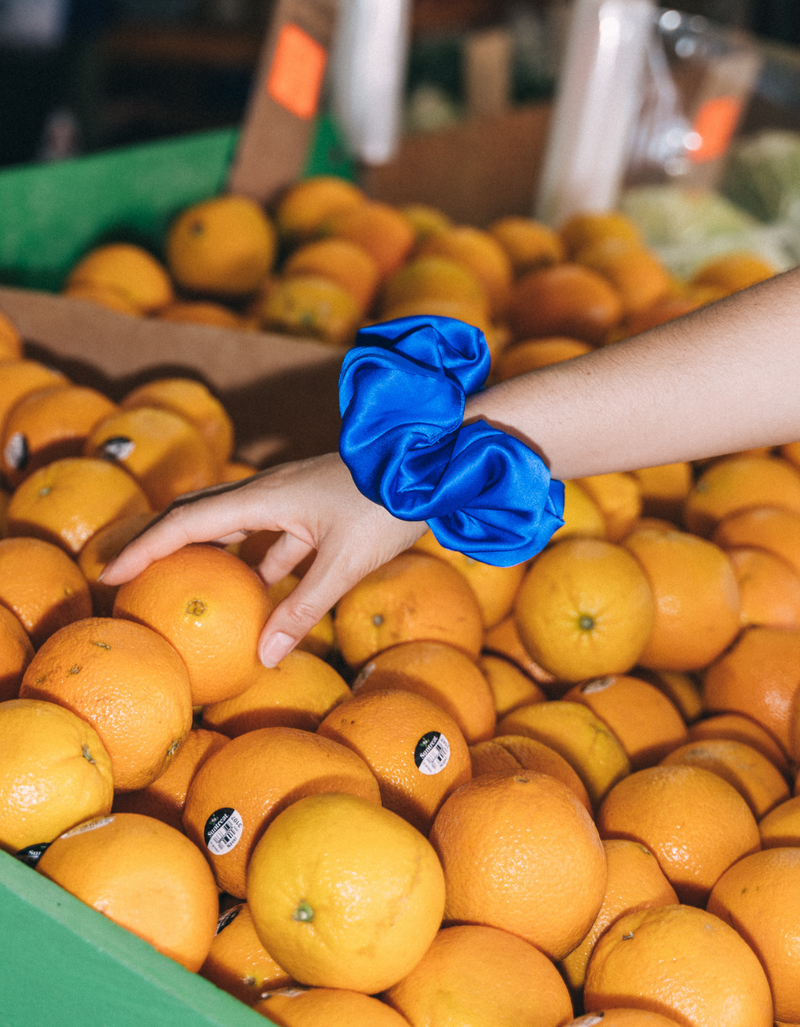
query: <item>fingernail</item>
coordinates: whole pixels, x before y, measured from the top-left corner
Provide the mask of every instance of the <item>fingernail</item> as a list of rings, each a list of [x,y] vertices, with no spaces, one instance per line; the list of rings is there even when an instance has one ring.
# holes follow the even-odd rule
[[[98,575],[96,580],[102,582],[107,571],[112,567],[114,561],[109,561],[102,569]]]
[[[276,632],[267,639],[262,645],[259,652],[260,659],[263,665],[268,668],[273,668],[295,647],[295,640],[287,634],[282,632]]]

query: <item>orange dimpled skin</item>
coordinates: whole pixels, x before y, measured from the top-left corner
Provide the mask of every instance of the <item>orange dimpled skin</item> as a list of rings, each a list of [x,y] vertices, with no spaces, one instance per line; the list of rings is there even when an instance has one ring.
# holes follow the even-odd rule
[[[772,506],[800,512],[800,475],[790,462],[779,457],[740,455],[714,462],[700,477],[689,492],[684,505],[684,521],[689,530],[703,536],[709,536],[719,521],[730,514],[753,507]]]
[[[562,958],[580,942],[593,922],[602,903],[607,878],[606,857],[596,829],[585,808],[567,787],[549,776],[532,771],[483,774],[458,790],[443,804],[429,836],[444,867],[447,892],[445,920],[451,923],[470,923],[496,927],[524,938],[554,960]]]
[[[212,943],[208,956],[199,971],[202,976],[246,1004],[251,1005],[266,997],[269,992],[289,986],[292,982],[291,976],[279,966],[263,946],[256,933],[247,903],[241,903],[223,912],[219,918],[217,932]]]
[[[386,993],[386,1000],[403,1015],[412,1027],[425,1027],[430,1024],[468,1023],[472,1027],[560,1027],[572,1016],[572,1004],[564,983],[554,965],[546,956],[523,939],[492,927],[466,925],[445,928],[439,932],[428,950],[413,970]]]
[[[598,811],[597,824],[602,838],[627,838],[641,842],[655,855],[662,870],[684,904],[703,905],[716,881],[727,868],[743,856],[760,849],[760,841],[756,821],[745,801],[735,789],[718,775],[700,767],[683,765],[650,767],[632,774],[615,785],[606,797]]]
[[[23,397],[40,389],[56,387],[65,387],[70,384],[69,379],[60,372],[36,360],[3,359],[0,363],[0,431],[3,427],[11,410]]]
[[[531,770],[550,775],[565,784],[575,795],[591,815],[593,811],[587,790],[578,774],[558,752],[543,743],[523,735],[500,735],[492,739],[471,746],[470,750],[473,778],[482,774],[502,771]]]
[[[471,587],[461,574],[442,560],[424,553],[408,552],[401,554],[368,575],[341,598],[336,608],[335,633],[342,657],[352,667],[358,667],[377,653],[398,643],[414,640],[443,641],[462,649],[474,658],[480,652],[483,635],[483,624],[479,604]]]
[[[48,849],[37,865],[38,871],[115,922],[147,941],[163,954],[175,960],[190,971],[197,971],[205,960],[212,943],[217,922],[218,899],[213,877],[200,851],[181,833],[155,819],[135,814],[113,814],[84,824],[60,837]]]
[[[684,532],[666,532],[642,529],[627,536],[623,544],[641,564],[649,580],[655,602],[655,614],[652,631],[638,659],[643,666],[658,670],[695,670],[707,666],[733,641],[740,629],[740,600],[735,574],[725,552],[709,541]]]
[[[264,584],[251,568],[227,551],[208,545],[190,545],[154,562],[134,579],[120,587],[115,600],[114,615],[144,624],[158,632],[176,648],[187,666],[191,683],[193,705],[201,705],[232,697],[245,691],[261,668],[257,652],[258,638],[272,607]]]
[[[338,706],[321,722],[317,733],[352,749],[371,769],[379,783],[382,803],[427,835],[439,807],[448,795],[471,778],[471,767],[468,746],[455,721],[442,709],[424,696],[399,689],[360,692]]]
[[[145,787],[163,773],[191,730],[192,712],[188,676],[180,656],[155,631],[137,624],[109,618],[88,618],[63,627],[39,649],[25,674],[20,696],[45,700],[65,706],[94,725],[111,758],[116,790],[125,791]]]
[[[34,650],[31,641],[19,620],[10,610],[0,605],[0,702],[17,698],[24,672],[33,656]]]
[[[800,512],[768,506],[759,506],[730,514],[719,522],[711,539],[725,550],[737,546],[751,546],[764,549],[782,558],[800,575]]]
[[[508,318],[515,339],[563,335],[597,345],[622,316],[622,301],[617,291],[597,272],[574,263],[562,263],[550,268],[530,272],[519,279],[512,287],[508,313]]]
[[[88,584],[83,574],[70,557],[57,545],[35,538],[20,537],[0,540],[0,603],[16,615],[36,648],[40,647],[49,636],[65,625],[92,615],[92,602]]]
[[[371,200],[351,205],[331,215],[324,225],[322,234],[346,239],[361,246],[372,256],[378,267],[381,277],[385,278],[399,268],[408,256],[415,242],[414,232],[409,222],[400,211],[388,204]]]
[[[624,1005],[667,1015],[686,1027],[772,1027],[773,1009],[768,981],[756,956],[741,936],[718,917],[706,911],[683,905],[670,905],[631,913],[618,920],[597,944],[588,967],[584,997],[585,1006],[595,1011]]]
[[[237,898],[244,898],[247,866],[254,847],[269,822],[283,809],[301,796],[326,791],[350,792],[379,805],[380,793],[376,780],[366,763],[348,748],[333,741],[302,730],[276,727],[251,731],[234,739],[207,760],[196,774],[188,790],[183,820],[185,831],[206,855],[220,887]]]
[[[375,997],[341,988],[305,988],[291,987],[272,993],[255,1006],[255,1010],[280,1027],[407,1027],[407,1021],[390,1007]]]
[[[146,495],[134,479],[123,469],[106,460],[75,457],[55,461],[32,473],[13,493],[7,509],[7,535],[12,536],[32,536],[52,542],[73,555],[77,555],[91,536],[117,518],[148,512],[151,508]]]

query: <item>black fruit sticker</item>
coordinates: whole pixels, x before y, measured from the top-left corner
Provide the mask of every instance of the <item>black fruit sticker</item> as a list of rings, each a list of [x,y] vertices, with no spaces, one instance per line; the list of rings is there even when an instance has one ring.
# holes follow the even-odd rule
[[[215,855],[223,855],[231,851],[238,843],[241,837],[243,829],[243,820],[238,811],[233,808],[227,807],[216,810],[206,821],[204,832],[205,842],[210,852]]]
[[[450,746],[446,737],[438,732],[434,731],[427,733],[420,738],[415,748],[414,757],[415,763],[421,773],[428,775],[434,775],[440,772],[447,766],[450,756]]]
[[[217,928],[215,933],[218,935],[231,923],[235,920],[243,908],[244,904],[240,903],[221,913],[218,919]]]
[[[28,846],[20,850],[15,854],[17,859],[31,867],[36,867],[45,850],[49,847],[49,843],[40,843]]]
[[[107,439],[102,445],[101,449],[104,456],[110,459],[117,460],[124,460],[130,456],[135,446],[134,441],[127,437],[119,436]]]

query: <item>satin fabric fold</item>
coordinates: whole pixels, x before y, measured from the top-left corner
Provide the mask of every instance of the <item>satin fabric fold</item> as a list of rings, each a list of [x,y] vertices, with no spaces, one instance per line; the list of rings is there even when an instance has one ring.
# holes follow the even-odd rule
[[[345,355],[338,385],[342,426],[338,448],[360,492],[402,520],[426,520],[441,545],[495,566],[509,566],[525,561],[540,551],[563,521],[563,483],[553,480],[544,461],[521,441],[481,420],[462,426],[466,397],[481,389],[489,372],[490,354],[482,331],[459,320],[434,316],[412,316],[361,329],[354,347]]]

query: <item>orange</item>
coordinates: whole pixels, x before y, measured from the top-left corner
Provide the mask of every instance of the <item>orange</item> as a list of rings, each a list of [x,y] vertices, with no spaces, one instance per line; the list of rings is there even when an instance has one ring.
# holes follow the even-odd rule
[[[643,513],[648,516],[665,518],[671,521],[677,521],[682,513],[683,505],[692,484],[692,468],[689,462],[678,462],[638,470],[631,472],[639,484],[642,498]]]
[[[711,539],[725,550],[737,546],[752,546],[766,550],[782,558],[800,575],[800,512],[765,506],[745,510],[729,515],[719,523]]]
[[[210,545],[188,545],[153,563],[133,579],[118,588],[113,615],[148,625],[173,645],[188,668],[194,706],[220,701],[242,693],[253,681],[262,668],[257,652],[258,638],[272,607],[265,586],[257,574],[242,561],[226,551]]]
[[[253,849],[267,825],[277,814],[302,796],[327,791],[349,792],[379,805],[380,799],[378,784],[366,763],[349,749],[329,739],[299,729],[275,727],[250,731],[234,739],[203,763],[190,784],[184,809],[183,823],[186,833],[202,850],[211,865],[220,888],[238,898],[246,897],[245,877]]]
[[[233,460],[225,463],[220,471],[219,478],[219,483],[231,483],[249,477],[258,472],[258,467],[252,464],[243,461]]]
[[[669,905],[630,913],[618,920],[598,942],[589,963],[584,992],[585,1007],[595,1010],[624,1005],[660,1013],[687,1027],[771,1027],[773,1020],[769,984],[757,957],[740,935],[712,913],[682,905]]]
[[[271,289],[257,312],[262,329],[279,333],[312,338],[337,346],[351,345],[361,321],[362,313],[358,303],[349,291],[339,284],[318,274],[298,274],[281,280]]]
[[[462,553],[446,549],[438,541],[430,530],[411,548],[430,553],[447,561],[464,575],[472,587],[480,605],[485,628],[492,628],[511,613],[516,592],[527,568],[524,563],[509,567],[498,567],[477,560]]]
[[[81,456],[86,438],[96,424],[116,411],[118,406],[97,390],[86,387],[61,385],[48,389],[38,390],[22,398],[9,412],[0,440],[2,451],[0,466],[12,490],[31,472],[56,459],[73,456]]]
[[[161,820],[178,830],[182,830],[182,816],[189,784],[200,767],[207,759],[231,740],[218,732],[192,728],[177,753],[170,761],[163,773],[143,789],[115,794],[113,812],[129,812],[142,814]]]
[[[91,536],[114,520],[151,511],[145,494],[135,480],[122,468],[106,460],[81,457],[58,460],[35,471],[19,485],[12,496],[7,509],[7,535],[12,536],[29,535],[54,543],[71,554],[77,555]]]
[[[444,918],[449,923],[471,923],[500,928],[527,940],[555,961],[564,957],[586,934],[602,903],[607,877],[605,853],[590,815],[571,790],[554,778],[534,771],[513,771],[481,775],[457,791],[444,804],[435,821],[429,837],[444,867],[447,895]]]
[[[162,774],[183,744],[193,724],[188,676],[180,656],[155,632],[139,624],[108,618],[86,618],[58,630],[36,653],[23,678],[20,697],[47,700],[64,706],[94,725],[111,759],[115,790],[126,791],[143,788]]]
[[[279,198],[275,208],[275,219],[279,235],[287,242],[292,243],[315,236],[324,224],[333,214],[365,202],[366,197],[360,188],[351,182],[335,176],[320,175],[309,177],[293,183]]]
[[[705,304],[704,298],[693,295],[667,295],[646,308],[626,318],[610,331],[603,341],[605,345],[636,335],[687,314]]]
[[[414,828],[393,812],[353,794],[329,793],[300,797],[270,823],[252,855],[247,882],[247,898],[258,935],[269,952],[299,983],[349,989],[374,995],[398,982],[418,963],[440,928],[445,896],[444,874],[431,844]]]
[[[508,304],[513,277],[512,262],[501,244],[488,231],[467,225],[456,225],[428,237],[418,248],[419,255],[445,257],[462,264],[472,272],[482,284],[488,297],[490,314],[496,319],[504,314]]]
[[[198,973],[249,1006],[265,998],[275,989],[285,988],[293,983],[290,976],[274,961],[258,939],[247,903],[238,903],[220,914],[216,933],[208,955]]]
[[[703,473],[687,496],[684,508],[684,519],[689,531],[709,537],[718,523],[728,515],[748,508],[768,506],[800,511],[800,474],[788,461],[776,456],[734,456],[715,462]]]
[[[628,838],[644,844],[656,857],[662,870],[684,904],[703,905],[720,875],[737,860],[760,847],[757,824],[747,804],[735,788],[717,774],[698,766],[684,765],[662,766],[637,771],[616,784],[603,801],[597,816],[598,830],[603,838]]]
[[[89,251],[72,269],[67,276],[65,288],[69,291],[77,287],[97,288],[118,293],[141,313],[152,313],[169,304],[173,298],[172,284],[166,268],[146,250],[135,244],[118,242],[99,246]]]
[[[636,675],[642,677],[661,690],[674,704],[687,724],[692,724],[705,712],[699,683],[693,676],[685,672],[675,671],[650,671],[645,668],[637,668]]]
[[[734,640],[740,628],[740,604],[738,588],[732,566],[724,551],[711,542],[685,532],[667,532],[642,529],[631,533],[624,540],[624,546],[638,560],[649,580],[655,604],[655,614],[650,635],[639,655],[639,661],[646,667],[668,670],[694,670],[707,666]]]
[[[598,504],[581,485],[576,482],[568,480],[564,483],[564,502],[563,525],[556,530],[550,540],[550,544],[569,538],[606,538],[606,520]]]
[[[27,395],[41,389],[69,386],[70,380],[60,372],[35,360],[5,359],[0,362],[0,431],[4,426],[7,418],[14,405]]]
[[[308,242],[292,252],[283,265],[282,272],[283,276],[304,275],[316,275],[329,279],[351,293],[363,314],[370,308],[376,292],[380,275],[379,267],[371,254],[364,247],[346,239],[329,238]]]
[[[494,372],[497,380],[501,381],[591,352],[593,348],[589,343],[565,337],[554,337],[529,339],[517,342],[504,351],[498,359]]]
[[[453,718],[469,744],[492,737],[496,720],[493,698],[485,676],[472,660],[461,651],[445,643],[421,641],[402,643],[376,655],[361,670],[351,685],[353,694],[361,694],[380,689],[401,689],[421,695],[436,704]]]
[[[248,327],[244,319],[229,308],[221,304],[210,301],[191,300],[183,300],[174,302],[157,313],[157,317],[162,320],[173,322],[209,325],[229,329],[243,329]]]
[[[736,788],[748,804],[758,821],[775,806],[789,797],[789,788],[783,775],[767,757],[747,743],[729,739],[701,739],[677,747],[662,760],[662,766],[682,765],[699,766],[718,774]]]
[[[232,420],[223,405],[203,382],[183,377],[163,377],[137,387],[123,398],[121,405],[124,410],[131,410],[141,406],[167,410],[179,415],[196,426],[202,435],[217,462],[222,465],[230,459],[234,444],[234,429]]]
[[[366,201],[337,211],[327,218],[322,229],[323,235],[346,239],[361,246],[370,253],[377,265],[382,280],[395,272],[407,258],[415,242],[415,235],[410,223],[399,210],[386,203],[375,201]]]
[[[320,724],[317,734],[351,748],[369,767],[379,783],[382,804],[427,834],[439,808],[450,794],[471,778],[471,765],[468,746],[455,720],[435,703],[421,695],[395,688],[361,692],[337,706]]]
[[[274,262],[277,243],[275,230],[271,221],[259,204],[248,196],[227,194],[202,201],[183,210],[170,225],[165,242],[166,262],[177,284],[188,291],[230,297],[242,297],[255,291],[271,269]]]
[[[756,626],[745,630],[732,648],[720,657],[705,673],[703,680],[703,697],[707,709],[712,712],[736,712],[751,717],[777,740],[785,753],[794,759],[800,756],[800,725],[794,711],[800,676],[800,631]]]
[[[780,456],[786,459],[796,468],[800,470],[800,441],[783,445],[779,449]]]
[[[572,767],[555,749],[524,735],[501,735],[492,739],[478,743],[470,747],[470,754],[473,776],[501,771],[530,770],[549,775],[559,780],[571,790],[591,815],[592,809],[588,793],[579,776]]]
[[[603,842],[608,868],[608,881],[602,905],[592,926],[580,944],[562,960],[560,965],[566,981],[573,993],[580,994],[584,984],[587,964],[597,941],[611,925],[623,915],[638,910],[677,903],[677,895],[661,870],[656,859],[647,847],[637,842],[624,839],[611,839]]]
[[[98,422],[86,439],[84,450],[85,456],[114,462],[125,469],[138,482],[154,509],[163,509],[183,493],[203,488],[215,483],[218,475],[217,463],[199,429],[187,419],[174,412],[156,407],[143,406],[121,411]]]
[[[233,737],[260,728],[282,726],[314,731],[329,712],[350,695],[350,690],[341,675],[317,655],[295,648],[274,668],[261,668],[248,688],[235,697],[206,705],[203,710],[202,721],[204,726]]]
[[[504,657],[510,661],[546,691],[557,685],[556,678],[533,660],[521,640],[515,618],[510,615],[494,627],[485,631],[483,646],[484,652]]]
[[[387,279],[381,292],[380,305],[382,310],[390,310],[406,302],[431,299],[453,300],[482,309],[488,317],[488,296],[485,286],[470,268],[447,256],[432,254],[425,256],[418,256],[403,265]]]
[[[645,572],[629,552],[621,546],[598,539],[574,538],[555,543],[538,555],[521,584],[515,603],[515,616],[522,641],[535,660],[562,680],[577,681],[587,677],[626,672],[634,665],[648,643],[654,619],[654,599]]]
[[[497,735],[517,734],[532,738],[556,750],[578,773],[588,792],[593,804],[597,805],[615,784],[631,772],[630,761],[620,742],[599,717],[583,704],[558,700],[518,707],[500,720],[497,727]]]
[[[629,1007],[622,1008],[617,1007],[606,1009],[602,1011],[589,1013],[570,1022],[566,1027],[682,1027],[678,1021],[655,1012]]]
[[[111,286],[86,282],[67,285],[64,289],[62,295],[70,300],[76,300],[90,303],[127,316],[138,317],[144,316],[142,309],[129,295]]]
[[[341,988],[304,987],[295,985],[270,993],[253,1008],[279,1027],[408,1027],[407,1021],[382,1001],[366,994]]]
[[[92,616],[92,602],[87,582],[80,570],[65,552],[56,545],[34,538],[19,538],[0,539],[0,603],[14,613],[37,648],[58,629],[74,621]]]
[[[114,520],[91,536],[79,554],[78,565],[89,585],[95,614],[101,616],[112,616],[114,602],[118,588],[107,584],[99,578],[108,563],[120,553],[126,544],[142,531],[153,520],[154,514],[148,512]]]
[[[452,221],[445,213],[438,208],[427,204],[417,203],[411,203],[401,207],[401,212],[409,221],[414,231],[416,243],[420,242],[433,233],[453,226]]]
[[[676,707],[659,689],[643,680],[628,675],[614,675],[590,681],[574,687],[564,695],[565,701],[584,703],[608,726],[625,749],[634,770],[654,765],[687,740],[686,726]]]
[[[564,247],[560,237],[550,226],[528,217],[509,215],[497,219],[489,225],[488,231],[501,245],[511,261],[514,275],[518,277],[527,272],[560,263],[564,258]]]
[[[516,707],[545,700],[546,696],[542,688],[512,662],[504,657],[488,654],[481,657],[478,662],[479,667],[488,682],[497,717],[501,717]]]
[[[420,961],[409,974],[387,991],[386,1000],[414,1027],[432,1024],[467,1023],[472,1027],[553,1027],[566,1023],[572,1015],[572,1004],[563,980],[550,960],[526,941],[492,926],[452,926],[440,931]]]
[[[643,246],[624,242],[617,239],[604,239],[588,245],[580,250],[575,257],[576,262],[597,272],[607,279],[621,297],[624,318],[646,311],[669,293],[671,281],[669,274],[655,254]]]
[[[626,473],[612,472],[577,479],[577,484],[586,491],[599,507],[605,523],[605,538],[612,542],[618,542],[629,532],[642,513],[642,497],[638,481],[631,475]]]
[[[785,800],[777,805],[759,821],[759,829],[762,849],[790,847],[800,847],[800,796],[796,795]]]
[[[752,547],[743,546],[728,549],[727,553],[735,572],[740,598],[740,621],[743,626],[753,624],[800,629],[800,577],[784,560],[770,552]]]
[[[324,659],[330,655],[334,644],[334,632],[332,615],[330,611],[325,613],[319,622],[313,626],[303,639],[298,644],[298,648]],[[275,607],[296,587],[300,580],[298,574],[288,574],[278,581],[268,586],[268,593],[271,601]],[[311,553],[312,558],[316,553]],[[301,564],[298,569],[303,569]]]
[[[573,256],[588,245],[604,240],[613,239],[631,244],[640,244],[641,236],[635,223],[626,215],[619,210],[597,212],[593,211],[582,211],[571,216],[559,227],[559,234],[569,255]]]
[[[22,358],[24,353],[24,342],[21,334],[14,323],[7,315],[0,311],[0,360],[5,360],[13,358]]]
[[[13,854],[24,848],[51,842],[57,835],[86,819],[109,813],[113,795],[111,762],[96,732],[91,725],[70,711],[53,703],[27,699],[15,699],[0,703],[0,848]]]
[[[688,729],[688,737],[691,742],[721,738],[742,742],[754,748],[772,762],[782,774],[789,775],[789,764],[785,755],[780,746],[768,730],[749,717],[738,713],[719,713],[694,722]]]
[[[473,589],[460,573],[442,559],[419,552],[407,552],[399,555],[366,576],[340,599],[336,608],[334,627],[340,654],[350,667],[358,667],[382,650],[399,643],[414,640],[443,641],[462,649],[475,659],[480,651],[483,634],[481,611]]]
[[[37,866],[38,871],[90,906],[148,942],[163,954],[177,961],[188,970],[197,971],[205,960],[213,940],[217,919],[217,891],[211,872],[201,853],[184,835],[158,820],[136,814],[116,814],[87,822],[59,837],[47,850]]]
[[[33,657],[34,651],[31,641],[17,616],[3,606],[0,606],[0,702],[17,698],[24,672]]]
[[[622,316],[622,301],[618,293],[606,279],[593,270],[574,263],[562,263],[546,269],[530,272],[518,279],[512,289],[508,312],[508,318],[513,336],[517,339],[563,335],[597,345]]]
[[[724,874],[715,887],[709,900],[709,911],[729,923],[752,948],[766,971],[773,997],[775,1019],[792,1023],[800,1022],[800,970],[796,955],[798,940],[798,915],[800,911],[800,850],[793,847],[771,849],[748,856]]]
[[[427,315],[452,318],[477,327],[483,332],[491,353],[495,348],[497,336],[483,304],[469,303],[462,299],[438,297],[420,297],[416,299],[407,300],[382,310],[381,321],[388,321],[411,316],[423,316]]]
[[[712,286],[722,289],[725,294],[743,289],[771,277],[777,273],[777,269],[765,259],[752,252],[729,252],[704,263],[690,277],[690,286]]]

